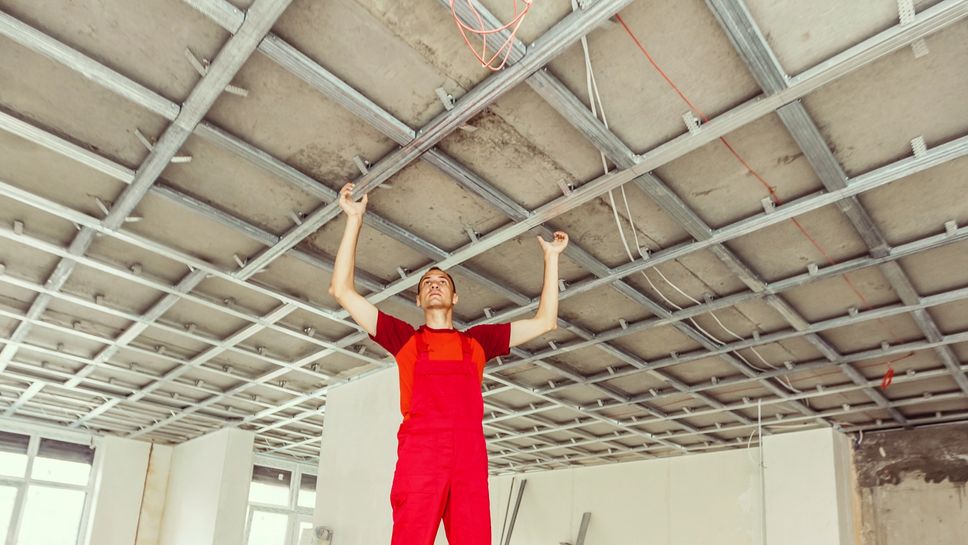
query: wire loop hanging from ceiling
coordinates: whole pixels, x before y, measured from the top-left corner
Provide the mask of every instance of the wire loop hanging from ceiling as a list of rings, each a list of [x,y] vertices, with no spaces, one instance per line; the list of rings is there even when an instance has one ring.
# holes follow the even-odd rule
[[[472,26],[462,20],[458,14],[455,3],[463,0],[450,0],[451,13],[465,43],[483,67],[493,71],[499,71],[505,66],[512,50],[518,30],[525,17],[532,7],[533,0],[514,0],[514,13],[510,21],[496,28],[489,28],[482,16],[475,6],[475,0],[466,0],[467,6],[476,21],[476,26]],[[508,36],[489,58],[487,42],[489,36],[501,33],[508,30]],[[478,36],[481,40],[480,52],[471,41]]]

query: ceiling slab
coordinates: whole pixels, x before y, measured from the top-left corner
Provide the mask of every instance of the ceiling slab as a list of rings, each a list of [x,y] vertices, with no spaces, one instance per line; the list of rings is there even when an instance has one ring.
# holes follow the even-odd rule
[[[968,74],[963,70],[950,70],[955,66],[965,66],[968,56],[964,43],[968,38],[968,22],[962,21],[927,38],[930,54],[917,59],[910,48],[904,48],[871,64],[807,97],[804,102],[845,171],[851,176],[865,172],[911,154],[911,140],[922,135],[929,148],[963,135],[968,108],[963,99],[963,90],[968,87]],[[916,109],[918,115],[903,115]]]
[[[211,60],[227,40],[229,35],[197,13],[185,3],[151,0],[134,5],[123,0],[84,0],[63,5],[56,10],[49,10],[44,4],[25,0],[11,0],[3,2],[3,10],[29,25],[103,63],[176,102],[183,102],[200,77],[188,61],[185,50],[189,50],[199,59]]]
[[[717,140],[658,169],[657,174],[666,181],[671,189],[711,227],[718,228],[762,212],[762,199],[769,198],[771,187],[780,202],[788,202],[822,189],[822,185],[804,155],[776,115],[771,113],[726,136],[729,147],[721,141]],[[733,152],[739,155],[747,164],[740,162]]]
[[[255,54],[239,72],[234,84],[249,90],[247,98],[224,94],[215,104],[209,114],[208,119],[233,134],[246,135],[245,140],[318,180],[323,181],[332,189],[337,189],[346,180],[359,175],[352,157],[357,156],[373,163],[396,147],[389,140],[339,106],[327,100],[315,90],[265,57]],[[301,115],[289,115],[289,108],[297,108]]]
[[[85,146],[108,156],[129,167],[135,167],[145,159],[149,151],[135,137],[134,130],[139,130],[150,139],[157,139],[166,124],[161,117],[139,107],[100,87],[67,68],[4,38],[0,38],[0,80],[5,82],[0,92],[0,107],[34,123],[51,129],[56,133],[68,135],[75,141],[83,142]]]
[[[824,0],[808,3],[798,2],[794,0],[747,0],[746,5],[784,69],[789,75],[795,75],[889,27],[897,22],[898,10],[896,2],[889,0],[865,0],[861,2],[845,3],[834,0]],[[915,2],[917,9],[923,9],[925,2]]]
[[[798,220],[799,226],[791,220],[730,241],[727,245],[766,280],[771,281],[787,277],[804,271],[810,264],[823,265],[865,255],[867,248],[844,215],[833,205],[802,215]],[[816,246],[808,240],[816,241]]]
[[[700,0],[690,0],[685,2],[667,3],[634,2],[619,14],[662,69],[705,115],[713,117],[759,94],[756,84],[711,13]],[[603,105],[611,128],[619,138],[635,151],[641,153],[687,131],[681,116],[690,109],[652,67],[620,24],[606,24],[588,37],[591,60]],[[588,104],[584,55],[580,45],[574,45],[548,67],[584,104]]]
[[[930,54],[917,59],[906,43],[867,66],[828,63],[815,74],[842,73],[817,89],[801,77],[779,97],[763,93],[706,2],[631,3],[619,14],[691,105],[649,64],[616,17],[599,24],[588,36],[590,58],[611,132],[590,114],[583,47],[574,42],[526,83],[470,104],[491,76],[468,52],[443,1],[296,0],[273,26],[273,34],[231,80],[249,96],[222,93],[164,170],[118,231],[101,208],[132,202],[125,184],[151,166],[134,130],[158,139],[200,80],[184,50],[212,59],[229,43],[225,29],[187,3],[151,1],[138,11],[118,0],[76,2],[58,12],[42,3],[4,2],[6,34],[35,49],[46,40],[63,64],[0,37],[0,255],[1,411],[12,405],[18,416],[173,444],[230,424],[255,431],[258,451],[304,459],[317,457],[327,394],[347,381],[393,364],[345,315],[325,290],[344,224],[330,201],[346,180],[379,180],[359,245],[357,286],[383,309],[417,325],[423,315],[413,303],[413,273],[442,260],[455,276],[461,300],[455,314],[462,326],[528,317],[541,290],[543,263],[535,235],[561,228],[573,242],[559,269],[564,288],[558,329],[523,345],[485,370],[486,400],[494,472],[601,463],[745,447],[760,415],[769,434],[832,425],[851,431],[964,419],[968,385],[956,370],[968,356],[964,318],[966,208],[961,195],[967,126],[962,101],[965,20],[951,0],[921,2],[912,29],[948,27],[925,38]],[[753,17],[786,73],[796,74],[855,44],[881,42],[897,20],[896,2],[882,0],[849,6],[749,0]],[[517,37],[527,45],[570,15],[570,0],[534,4]],[[801,94],[819,134],[779,116],[772,109]],[[421,128],[466,109],[480,111],[438,142]],[[712,119],[689,134],[681,115],[692,108]],[[488,0],[484,5],[506,20],[514,3]],[[928,154],[911,159],[910,139],[925,136]],[[891,389],[877,387],[888,364],[899,372]],[[437,88],[457,98],[457,112],[445,113]],[[78,261],[74,271],[53,272],[63,257]],[[601,188],[627,180],[612,202]],[[762,205],[770,186],[776,190],[777,210]],[[825,191],[859,195],[838,205]],[[722,134],[739,158],[709,134]],[[296,60],[327,84],[295,69]],[[37,30],[17,35],[18,20]],[[630,247],[624,249],[613,209]]]

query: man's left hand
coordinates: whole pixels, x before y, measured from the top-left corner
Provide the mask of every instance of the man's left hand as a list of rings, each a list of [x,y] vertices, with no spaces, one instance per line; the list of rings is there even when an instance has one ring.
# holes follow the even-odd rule
[[[567,234],[562,231],[556,231],[551,241],[546,241],[540,236],[537,237],[540,244],[544,252],[545,256],[557,256],[565,249],[568,244],[569,239]]]

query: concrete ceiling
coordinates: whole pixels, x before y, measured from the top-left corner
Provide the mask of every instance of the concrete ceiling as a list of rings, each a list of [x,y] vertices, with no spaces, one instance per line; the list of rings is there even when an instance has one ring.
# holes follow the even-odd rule
[[[422,269],[439,261],[454,274],[462,297],[456,312],[463,326],[513,319],[536,307],[542,264],[534,235],[563,228],[573,239],[562,265],[561,327],[489,366],[485,380],[486,426],[494,471],[602,463],[745,446],[761,420],[764,434],[829,425],[852,431],[968,419],[968,158],[968,1],[913,2],[917,15],[900,20],[896,0],[795,2],[791,0],[587,1],[575,13],[567,0],[538,0],[522,25],[509,68],[493,74],[480,67],[460,39],[446,1],[177,0],[44,2],[0,0],[0,371],[0,410],[6,415],[175,444],[229,424],[256,430],[258,451],[302,458],[317,457],[328,388],[390,365],[384,352],[365,338],[325,291],[343,222],[332,198],[345,180],[355,179],[372,203],[360,244],[358,286],[384,309],[419,324],[411,290]],[[587,34],[587,51],[609,126],[591,114],[582,36]],[[624,23],[694,106],[687,105],[636,47]],[[512,2],[489,0],[477,4],[501,21],[512,17]],[[709,120],[689,130],[682,116],[692,108]],[[879,384],[891,361],[898,375],[886,390]],[[203,78],[186,53],[211,62]],[[630,260],[616,226],[616,213],[633,255]],[[438,88],[454,97],[453,109],[438,98]]]

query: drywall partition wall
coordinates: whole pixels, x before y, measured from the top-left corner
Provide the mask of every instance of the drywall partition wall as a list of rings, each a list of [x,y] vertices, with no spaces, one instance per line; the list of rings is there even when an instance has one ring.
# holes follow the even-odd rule
[[[796,545],[803,544],[846,545],[851,542],[851,483],[847,437],[828,429],[764,436],[765,467],[761,467],[760,449],[735,450],[584,468],[528,473],[513,478],[528,480],[510,545],[575,542],[582,513],[593,513],[585,542],[597,545],[628,545],[633,542],[654,545],[762,545]],[[393,367],[336,388],[329,394],[321,450],[314,525],[332,528],[335,542],[341,545],[366,545],[389,542],[392,525],[388,498],[396,456],[396,431],[399,421],[397,374]],[[504,522],[511,476],[490,479],[493,542],[497,544]],[[441,529],[436,544],[447,544]]]
[[[317,482],[317,501],[314,517],[314,525],[330,527],[334,532],[334,542],[343,545],[371,545],[377,543],[389,543],[392,526],[389,493],[396,457],[396,433],[400,420],[397,368],[393,367],[334,388],[328,395],[326,407],[326,423],[323,433]]]
[[[861,545],[895,545],[917,543],[937,545],[964,545],[968,539],[968,424],[950,424],[936,427],[865,434],[863,441],[853,450],[861,505]]]
[[[846,545],[854,543],[852,516],[851,492],[853,485],[850,475],[849,438],[831,429],[826,428],[800,432],[771,435],[763,437],[763,447],[765,470],[765,499],[766,542],[771,545]]]
[[[222,432],[229,432],[223,467],[214,537],[211,545],[238,545],[243,542],[245,525],[247,517],[249,490],[252,478],[255,432],[227,429]]]
[[[176,446],[173,453],[159,545],[238,545],[243,539],[249,485],[251,481],[254,433],[230,428],[215,432]]]
[[[138,524],[135,545],[159,545],[160,537],[174,447],[154,444],[150,450],[147,471],[144,483],[144,491],[141,501],[141,509]]]
[[[732,451],[527,474],[516,476],[508,507],[510,477],[491,478],[492,520],[497,544],[507,509],[512,510],[520,481],[525,478],[527,482],[512,535],[511,545],[525,545],[549,543],[575,543],[583,512],[592,512],[585,542],[600,545],[648,544],[653,545],[730,545],[761,544],[761,525],[760,477],[757,448],[747,451]]]
[[[135,543],[149,457],[150,443],[108,436],[101,439],[97,447],[98,453],[94,474],[93,501],[86,545],[131,545]]]

